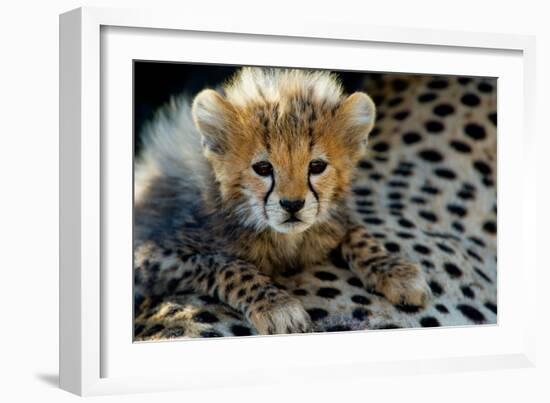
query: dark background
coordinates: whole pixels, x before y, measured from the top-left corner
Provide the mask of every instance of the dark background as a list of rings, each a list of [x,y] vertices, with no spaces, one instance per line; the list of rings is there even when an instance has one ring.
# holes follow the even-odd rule
[[[242,66],[177,63],[168,62],[134,61],[134,117],[135,139],[135,153],[137,154],[141,148],[141,133],[143,124],[152,118],[156,109],[168,102],[171,96],[183,93],[193,96],[205,88],[212,88],[222,83]],[[360,89],[367,73],[356,72],[337,71],[346,92],[351,93]],[[369,76],[374,75],[369,72]]]

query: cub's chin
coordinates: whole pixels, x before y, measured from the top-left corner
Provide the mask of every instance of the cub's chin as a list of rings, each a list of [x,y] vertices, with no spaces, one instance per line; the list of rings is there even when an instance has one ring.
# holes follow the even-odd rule
[[[270,223],[270,227],[276,232],[284,234],[297,234],[306,231],[312,225],[303,221],[287,221],[282,223],[276,224]]]

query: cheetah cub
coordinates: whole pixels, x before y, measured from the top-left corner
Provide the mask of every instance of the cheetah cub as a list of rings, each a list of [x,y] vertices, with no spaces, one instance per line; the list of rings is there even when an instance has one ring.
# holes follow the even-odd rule
[[[134,252],[135,296],[154,298],[191,290],[215,297],[243,313],[261,335],[312,331],[311,321],[302,304],[269,277],[274,273],[321,263],[334,248],[341,246],[344,257],[365,286],[382,294],[391,302],[424,305],[431,293],[419,266],[387,251],[354,217],[347,201],[356,164],[365,153],[368,135],[375,122],[375,107],[369,96],[360,92],[347,96],[335,76],[331,73],[281,69],[243,68],[218,91],[206,88],[191,101],[184,97],[172,100],[145,129],[143,150],[135,166]]]

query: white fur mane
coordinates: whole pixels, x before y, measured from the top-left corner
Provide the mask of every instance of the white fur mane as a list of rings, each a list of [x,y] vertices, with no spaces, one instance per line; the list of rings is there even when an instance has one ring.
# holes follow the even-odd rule
[[[338,103],[343,93],[343,89],[335,75],[324,71],[313,71],[290,69],[260,68],[252,68],[248,67],[242,69],[224,88],[227,100],[236,105],[243,106],[249,103],[264,99],[271,102],[277,102],[292,94],[299,93],[306,94],[311,92],[314,101],[325,102],[329,105]]]

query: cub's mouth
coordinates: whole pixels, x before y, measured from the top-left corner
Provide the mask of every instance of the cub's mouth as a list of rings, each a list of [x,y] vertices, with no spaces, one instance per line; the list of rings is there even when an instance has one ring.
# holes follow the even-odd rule
[[[294,215],[291,215],[289,218],[282,223],[283,224],[295,223],[302,222],[299,218]]]

